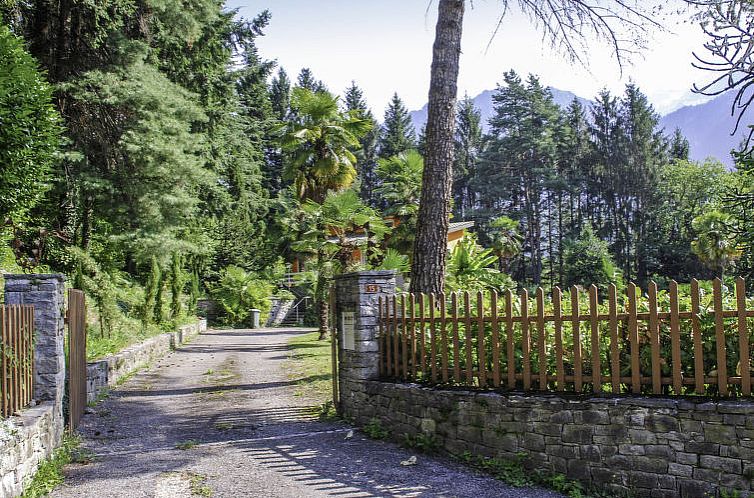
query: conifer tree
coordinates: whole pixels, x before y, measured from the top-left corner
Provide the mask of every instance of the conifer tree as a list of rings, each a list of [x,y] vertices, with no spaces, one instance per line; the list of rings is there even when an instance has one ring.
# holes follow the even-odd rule
[[[285,120],[289,111],[290,105],[290,101],[291,83],[284,69],[280,68],[277,74],[272,80],[270,84],[270,100],[275,118],[281,121]]]
[[[475,192],[471,189],[470,181],[476,174],[475,170],[481,148],[482,139],[481,112],[476,108],[472,99],[468,95],[459,103],[456,118],[456,128],[454,178],[453,190],[454,208],[455,215],[464,221],[475,205]]]
[[[395,92],[385,112],[379,143],[379,157],[386,159],[416,147],[416,133],[409,114],[403,102]]]
[[[361,119],[368,121],[371,125],[370,131],[360,138],[361,149],[356,153],[357,161],[356,167],[360,184],[360,196],[365,204],[373,207],[377,205],[377,200],[375,194],[375,189],[378,185],[378,179],[376,174],[377,162],[377,141],[379,137],[379,127],[363,96],[363,91],[352,81],[351,86],[346,89],[344,100],[346,112],[354,113]]]

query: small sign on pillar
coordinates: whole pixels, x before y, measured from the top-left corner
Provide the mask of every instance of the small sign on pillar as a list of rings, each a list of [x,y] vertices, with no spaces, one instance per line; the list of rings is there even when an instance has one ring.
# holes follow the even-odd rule
[[[352,311],[345,311],[341,313],[341,318],[343,338],[343,348],[347,350],[355,350],[355,313]]]
[[[371,294],[380,292],[381,288],[379,285],[375,284],[369,284],[365,285],[365,292]]]

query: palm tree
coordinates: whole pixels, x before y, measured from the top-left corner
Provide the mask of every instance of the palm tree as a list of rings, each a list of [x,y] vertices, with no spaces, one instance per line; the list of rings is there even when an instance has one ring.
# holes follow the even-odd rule
[[[692,228],[698,233],[697,237],[691,244],[692,250],[702,262],[711,269],[719,271],[721,280],[723,280],[726,268],[741,256],[741,251],[737,246],[731,232],[731,218],[729,214],[716,211],[710,211],[695,218],[692,222]]]
[[[509,273],[511,259],[521,253],[523,238],[519,232],[519,222],[506,216],[501,216],[492,220],[489,225],[491,230],[490,236],[492,248],[498,258],[499,271]]]
[[[410,150],[386,159],[381,159],[378,164],[377,173],[380,180],[380,184],[375,191],[387,204],[385,214],[396,216],[400,222],[393,233],[389,245],[404,254],[411,254],[416,230],[416,224],[424,163],[422,156],[416,150]]]
[[[350,186],[356,176],[355,166],[357,159],[352,151],[361,146],[359,140],[371,129],[372,123],[368,120],[360,118],[356,112],[340,112],[338,105],[338,98],[325,91],[314,92],[298,87],[293,89],[291,98],[292,118],[283,125],[282,148],[287,154],[285,173],[288,179],[293,181],[297,197],[302,200],[311,200],[320,204],[324,202],[328,192],[341,190]]]
[[[368,242],[378,243],[389,230],[379,213],[362,203],[355,191],[347,190],[337,193],[331,192],[321,204],[311,200],[306,201],[302,206],[298,217],[300,221],[299,240],[292,244],[292,248],[298,252],[309,253],[315,255],[314,298],[317,308],[320,327],[320,339],[324,339],[329,331],[329,305],[327,297],[330,278],[339,272],[346,271],[352,263],[352,255],[360,245],[353,235],[362,230]]]

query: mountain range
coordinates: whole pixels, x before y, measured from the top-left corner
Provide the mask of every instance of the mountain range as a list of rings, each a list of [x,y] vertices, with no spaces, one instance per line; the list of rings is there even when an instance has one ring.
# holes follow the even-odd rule
[[[735,93],[729,92],[701,104],[684,106],[661,117],[659,126],[664,129],[667,135],[671,135],[677,126],[690,142],[690,159],[700,161],[710,157],[718,159],[729,168],[733,168],[733,161],[730,155],[731,150],[737,148],[741,141],[746,138],[748,131],[739,129],[735,136],[730,135],[735,127],[735,119],[730,112]],[[484,131],[488,130],[488,121],[494,112],[492,100],[493,90],[486,90],[473,98],[476,107],[480,110]],[[549,87],[555,102],[564,110],[575,97],[588,110],[593,101],[578,96],[571,92]],[[422,109],[409,112],[416,131],[420,130],[427,121],[427,104]]]

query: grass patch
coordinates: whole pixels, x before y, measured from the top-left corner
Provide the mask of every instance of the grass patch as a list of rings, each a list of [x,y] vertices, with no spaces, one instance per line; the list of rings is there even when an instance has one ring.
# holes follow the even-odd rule
[[[321,405],[332,398],[331,347],[330,340],[322,341],[318,340],[319,332],[314,332],[295,337],[288,342],[291,349],[290,357],[285,368],[289,371],[288,378],[296,382],[296,388],[294,395],[309,399]]]
[[[189,484],[192,495],[199,496],[207,498],[211,497],[213,493],[211,488],[205,484],[207,477],[202,475],[196,474],[189,474]]]
[[[36,498],[45,496],[51,492],[58,486],[64,482],[63,467],[68,464],[74,462],[88,463],[91,459],[91,454],[78,451],[81,444],[80,438],[64,434],[61,446],[53,452],[52,456],[40,464],[38,469],[31,482],[23,494],[21,498]]]
[[[193,440],[189,440],[177,443],[175,447],[178,449],[183,450],[188,450],[193,448],[197,446],[198,442],[197,441],[192,439]]]

